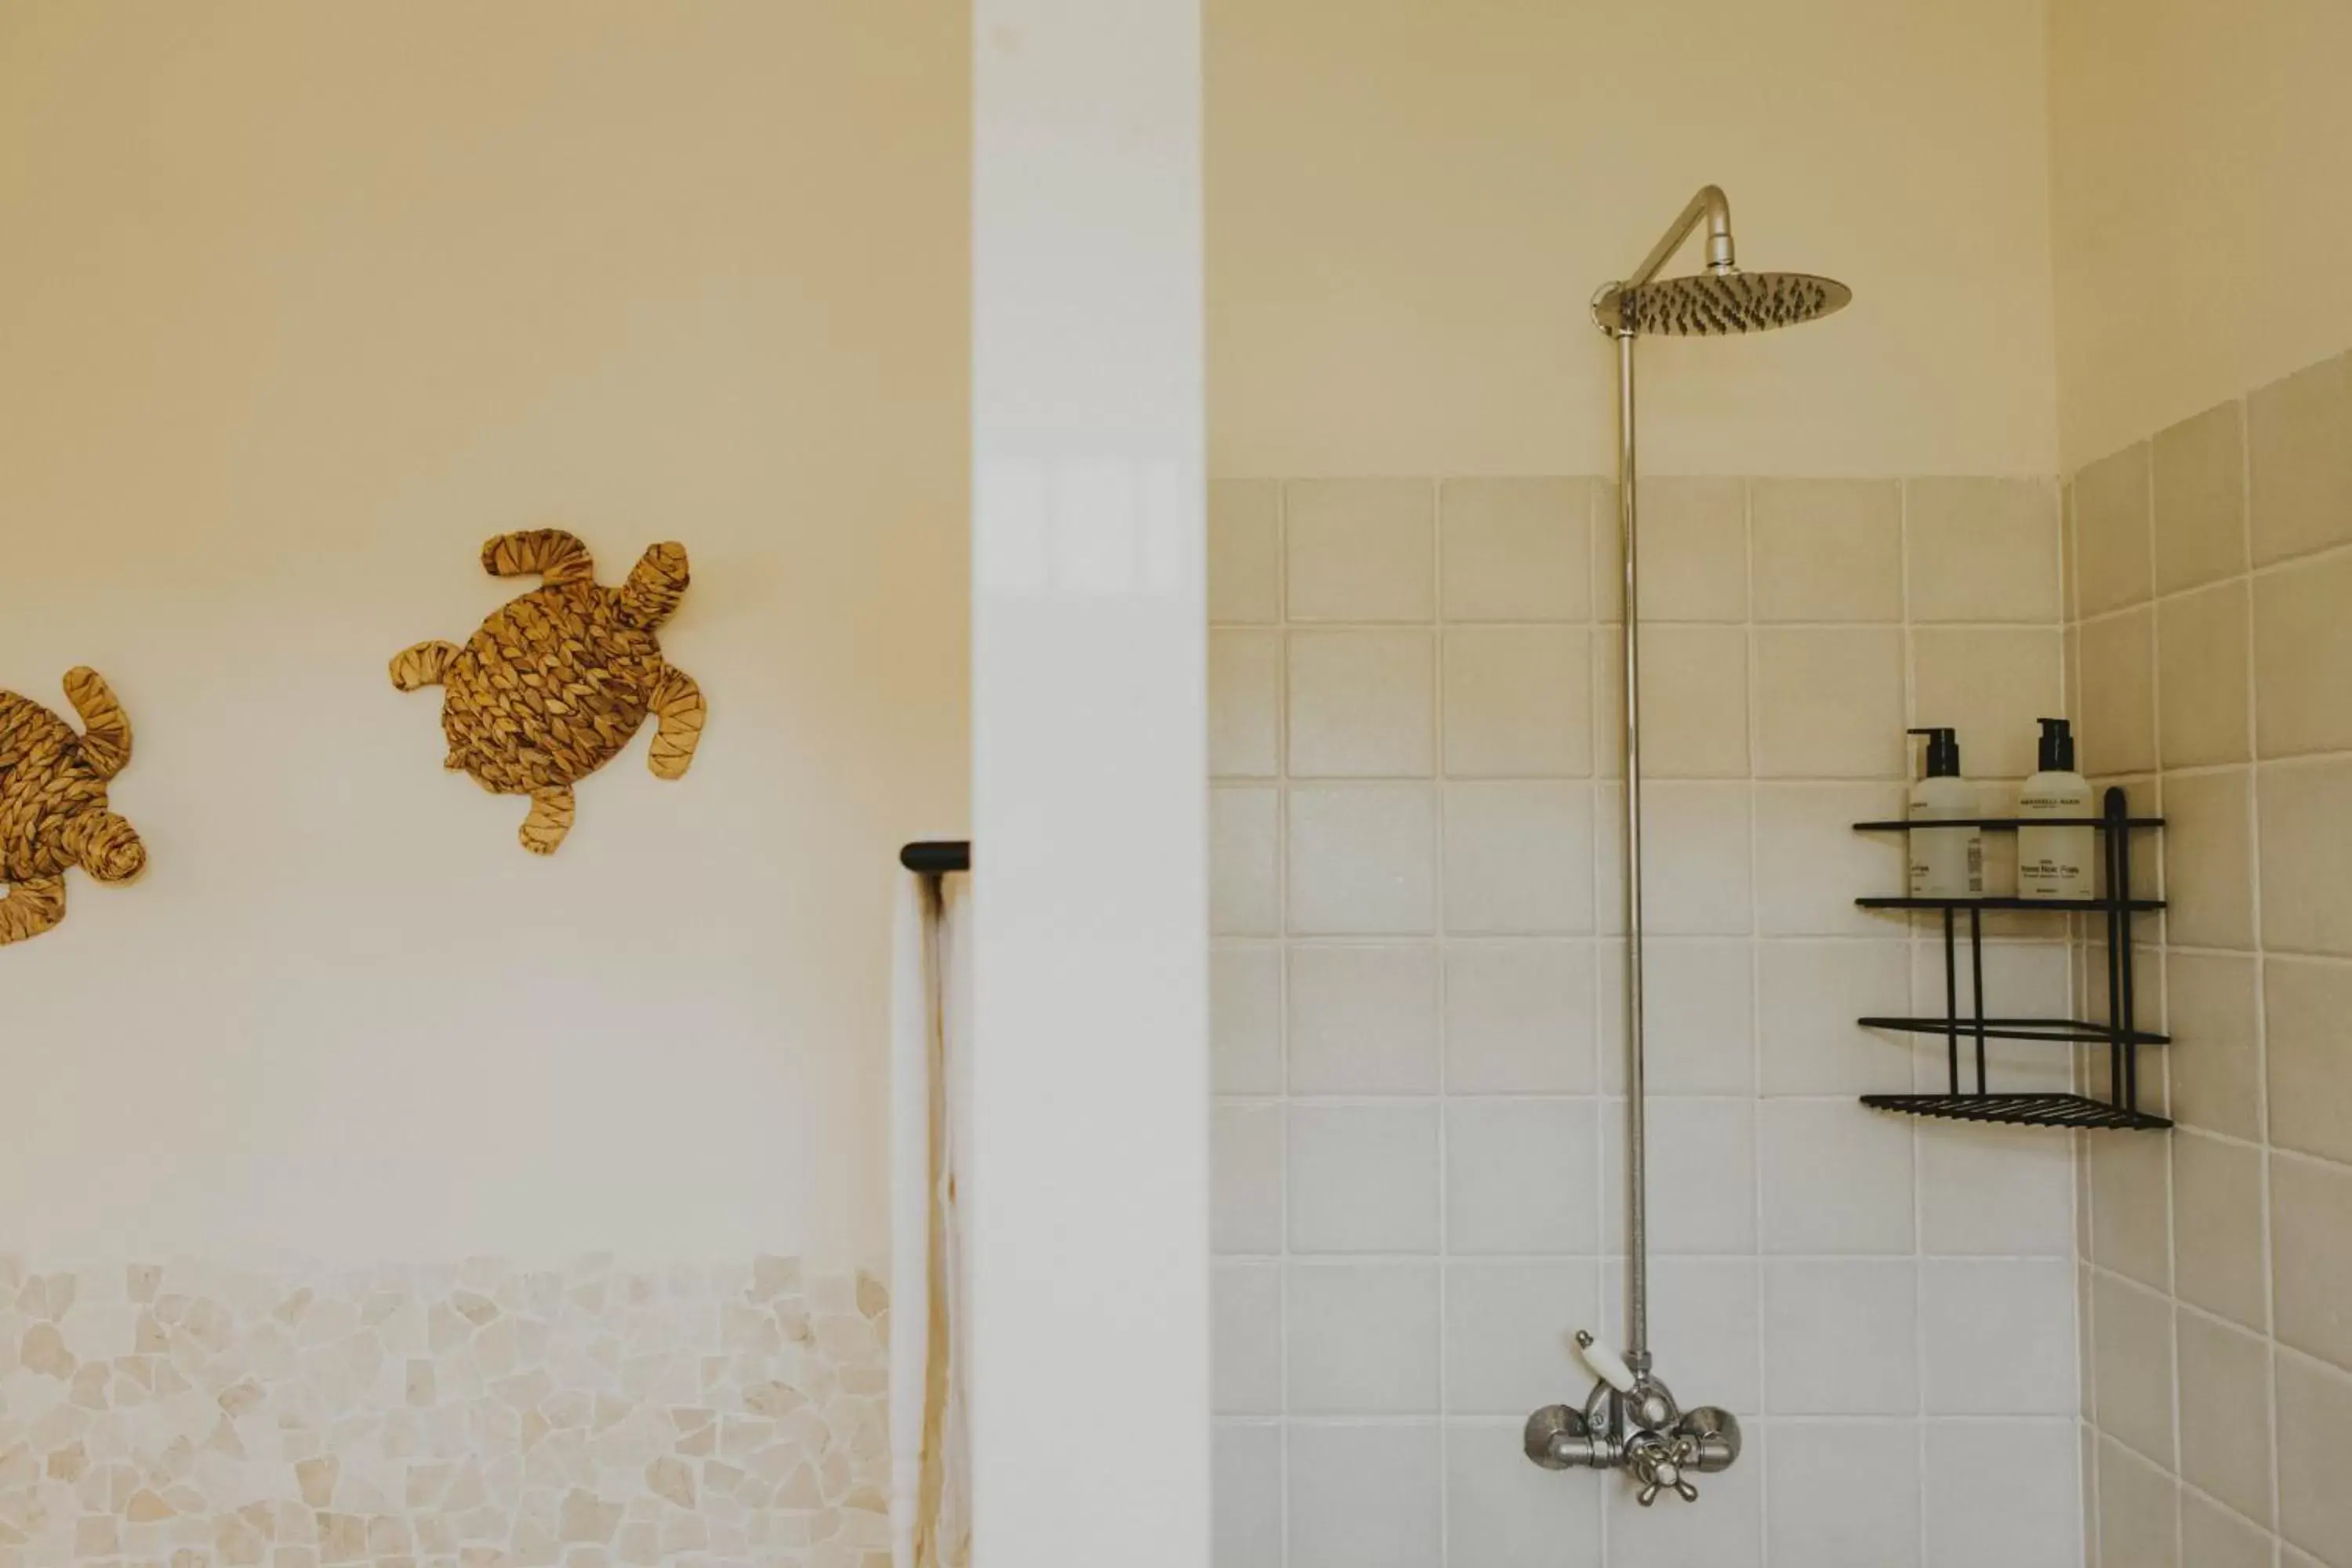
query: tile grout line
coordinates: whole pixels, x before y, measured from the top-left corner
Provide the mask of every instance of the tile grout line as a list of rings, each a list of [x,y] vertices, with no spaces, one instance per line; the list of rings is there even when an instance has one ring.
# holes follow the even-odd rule
[[[1291,1532],[1291,1367],[1290,1363],[1291,1274],[1288,1205],[1288,1148],[1291,1077],[1290,998],[1289,773],[1290,748],[1289,651],[1290,647],[1288,481],[1276,482],[1276,606],[1278,666],[1276,682],[1276,866],[1278,905],[1278,996],[1280,1004],[1281,1085],[1281,1255],[1277,1265],[1276,1321],[1277,1405],[1282,1416],[1277,1451],[1278,1526],[1277,1568],[1289,1568]]]
[[[1445,811],[1448,773],[1445,735],[1446,619],[1444,610],[1444,485],[1433,480],[1430,490],[1431,652],[1432,674],[1429,714],[1432,766],[1434,776],[1432,916],[1437,1005],[1436,1138],[1437,1310],[1436,1313],[1438,1568],[1446,1568],[1452,1558],[1450,1463],[1452,1440],[1447,1420],[1453,1405],[1448,1349],[1452,1291],[1450,1215],[1450,1121],[1449,1085],[1444,1041],[1447,977],[1444,959],[1448,934],[1445,891]]]
[[[1915,1479],[1918,1492],[1916,1537],[1921,1563],[1931,1562],[1929,1513],[1926,1498],[1928,1469],[1928,1425],[1925,1417],[1927,1400],[1926,1270],[1923,1202],[1919,1178],[1921,1142],[1927,1131],[1915,1121],[1907,1130],[1911,1163],[1914,1301],[1912,1345],[1916,1410],[1921,1414],[1914,1437]],[[1910,488],[1906,483],[1899,493],[1897,551],[1903,625],[1903,710],[1907,726],[1917,721],[1917,650],[1916,627],[1912,624]],[[1905,1055],[1916,1075],[1917,1049],[1915,1041]],[[1906,953],[1906,989],[1913,982],[1914,965]]]
[[[2252,466],[2252,397],[2239,400],[2241,477],[2241,556],[2246,596],[2246,705],[2244,738],[2249,761],[2247,791],[2249,910],[2253,942],[2253,1067],[2259,1166],[2258,1194],[2263,1312],[2264,1365],[2269,1519],[2264,1523],[2274,1552],[2282,1552],[2284,1542],[2277,1329],[2273,1132],[2269,1089],[2267,984],[2270,959],[2263,907],[2262,850],[2263,823],[2259,786],[2261,690],[2254,626],[2255,570],[2253,529],[2255,497]]]
[[[1755,487],[1752,479],[1741,484],[1743,563],[1748,616],[1742,647],[1746,662],[1745,715],[1748,731],[1747,831],[1748,909],[1744,945],[1749,972],[1748,998],[1751,1217],[1754,1227],[1754,1257],[1749,1268],[1757,1308],[1755,1335],[1759,1383],[1755,1399],[1760,1414],[1769,1405],[1764,1393],[1767,1372],[1764,1152],[1760,1006],[1757,939],[1760,926],[1758,830],[1755,805],[1761,721],[1759,688],[1756,584]],[[1757,1487],[1759,1562],[1771,1568],[1770,1488],[1761,1484]],[[1772,1439],[1768,1429],[1753,1463],[1767,1464]]]

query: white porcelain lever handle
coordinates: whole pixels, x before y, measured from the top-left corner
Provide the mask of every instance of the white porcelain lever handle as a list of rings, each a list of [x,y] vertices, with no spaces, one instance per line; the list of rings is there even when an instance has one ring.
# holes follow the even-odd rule
[[[1621,1394],[1631,1394],[1635,1390],[1637,1381],[1630,1367],[1613,1350],[1598,1342],[1589,1331],[1579,1331],[1574,1337],[1580,1354],[1591,1371]]]

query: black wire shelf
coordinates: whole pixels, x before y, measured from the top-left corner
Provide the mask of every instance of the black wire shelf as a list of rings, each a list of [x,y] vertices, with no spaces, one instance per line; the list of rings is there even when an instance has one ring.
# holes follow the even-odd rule
[[[2149,912],[2165,908],[2163,900],[2112,898],[2080,900],[2031,899],[2011,896],[1948,897],[1868,896],[1856,899],[1857,905],[1866,909],[1953,910],[2005,910],[2063,912],[2097,912],[2119,910],[2133,912]]]
[[[2085,1020],[2034,1018],[1987,1018],[1981,1020],[1982,1032],[1987,1038],[2065,1044],[2105,1045],[2115,1042],[2119,1032],[2110,1026]],[[1857,1020],[1863,1027],[1922,1034],[1945,1035],[1953,1027],[1953,1020],[1941,1016],[1870,1016]],[[2135,1030],[2126,1033],[2126,1044],[2159,1047],[2171,1043],[2168,1035]],[[1960,1022],[1963,1032],[1974,1036],[1979,1021],[1966,1016]]]
[[[2173,1125],[2167,1118],[2137,1109],[2139,1047],[2169,1044],[2169,1037],[2137,1026],[2132,917],[2164,908],[2163,900],[2130,898],[2132,829],[2161,827],[2162,818],[2131,816],[2125,790],[2112,786],[2104,793],[2099,818],[1933,818],[1933,825],[2005,831],[2027,826],[2091,826],[2099,830],[2103,897],[2080,900],[2039,900],[1987,896],[1955,898],[1864,897],[1855,901],[1864,909],[1939,910],[1945,973],[1945,1012],[1938,1017],[1876,1016],[1857,1020],[1864,1027],[1945,1037],[1946,1093],[1874,1094],[1861,1096],[1864,1105],[1900,1113],[1969,1121],[2074,1129],[2164,1130]],[[2105,917],[2107,1023],[2074,1018],[2025,1018],[1989,1016],[1985,1010],[1984,918],[1986,911],[2089,912]],[[1995,1039],[2105,1047],[2108,1093],[2104,1100],[2076,1092],[1993,1093],[1988,1083],[1988,1042]],[[1907,831],[1923,825],[1907,820],[1855,823],[1859,831]],[[1963,1091],[1964,1047],[1974,1061],[1974,1091]],[[1960,1004],[1964,946],[1971,1001],[1965,1012]],[[1968,931],[1964,945],[1958,936],[1963,915]]]
[[[1864,1106],[1907,1114],[1968,1121],[2085,1130],[2158,1131],[2173,1126],[2168,1119],[2078,1094],[2048,1092],[2011,1094],[1869,1094],[1860,1097]]]
[[[2013,831],[2025,826],[2087,826],[2105,831],[2153,828],[2164,826],[2163,817],[2127,817],[2118,820],[2105,816],[2021,818],[2006,817],[1890,819],[1855,823],[1856,831],[1908,831],[1916,827],[1974,827],[1994,831]]]

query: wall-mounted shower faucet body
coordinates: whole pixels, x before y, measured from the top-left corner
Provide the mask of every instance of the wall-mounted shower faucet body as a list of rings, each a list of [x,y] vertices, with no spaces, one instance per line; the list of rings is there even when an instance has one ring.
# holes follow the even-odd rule
[[[1648,1372],[1646,1355],[1631,1362],[1597,1344],[1589,1333],[1579,1331],[1575,1341],[1599,1379],[1581,1411],[1564,1405],[1545,1407],[1531,1414],[1524,1432],[1525,1452],[1537,1465],[1554,1469],[1579,1468],[1627,1469],[1638,1486],[1637,1501],[1645,1508],[1669,1489],[1686,1500],[1696,1500],[1699,1491],[1688,1477],[1727,1469],[1738,1455],[1742,1439],[1736,1417],[1716,1406],[1682,1410],[1664,1384]]]
[[[1639,335],[1724,335],[1765,330],[1811,320],[1843,308],[1852,297],[1843,283],[1801,273],[1743,273],[1738,270],[1727,197],[1711,184],[1696,194],[1629,279],[1604,286],[1591,302],[1595,321],[1618,348],[1619,516],[1623,569],[1623,690],[1625,998],[1627,1010],[1628,1345],[1621,1359],[1580,1331],[1576,1342],[1599,1378],[1581,1411],[1558,1405],[1534,1412],[1526,1431],[1528,1458],[1547,1468],[1626,1468],[1634,1476],[1644,1506],[1666,1489],[1695,1500],[1688,1475],[1726,1468],[1739,1453],[1738,1425],[1727,1413],[1710,1405],[1683,1411],[1653,1372],[1647,1333],[1645,1086],[1637,498],[1633,342]],[[1659,269],[1704,223],[1707,271],[1658,280]]]

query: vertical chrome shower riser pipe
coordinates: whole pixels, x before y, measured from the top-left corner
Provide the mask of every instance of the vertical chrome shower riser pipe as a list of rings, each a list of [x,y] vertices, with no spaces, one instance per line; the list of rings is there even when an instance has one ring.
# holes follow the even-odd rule
[[[1645,1075],[1640,734],[1639,593],[1633,331],[1622,325],[1614,331],[1619,373],[1618,416],[1620,443],[1618,513],[1622,563],[1623,725],[1623,897],[1628,1100],[1627,1167],[1629,1230],[1627,1360],[1637,1373],[1648,1371],[1646,1233]]]
[[[1540,1408],[1528,1418],[1523,1442],[1529,1459],[1546,1468],[1624,1468],[1639,1485],[1638,1500],[1646,1507],[1666,1489],[1693,1501],[1698,1494],[1687,1477],[1726,1468],[1738,1458],[1741,1441],[1737,1419],[1716,1406],[1683,1409],[1654,1374],[1647,1331],[1646,1097],[1644,1034],[1639,569],[1634,342],[1643,331],[1708,336],[1766,330],[1829,314],[1849,302],[1851,291],[1835,280],[1792,273],[1741,274],[1737,268],[1727,198],[1711,184],[1698,191],[1628,279],[1601,289],[1591,304],[1596,325],[1613,339],[1618,360],[1619,521],[1622,566],[1625,1016],[1627,1041],[1627,1347],[1622,1358],[1580,1331],[1576,1343],[1598,1378],[1581,1410],[1563,1405]],[[1653,282],[1661,268],[1704,221],[1706,228],[1705,275]]]

